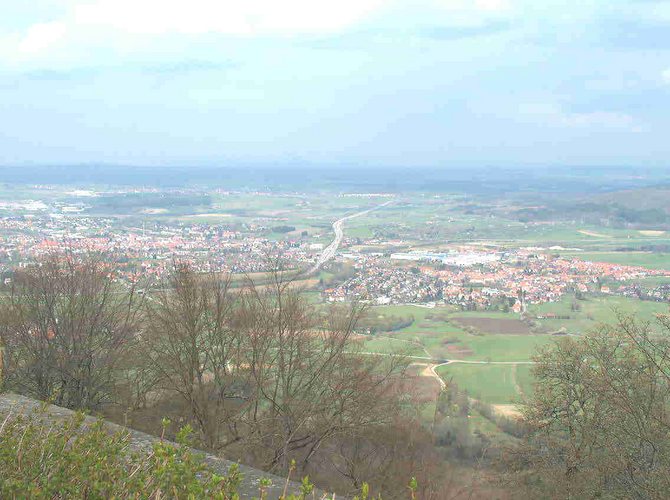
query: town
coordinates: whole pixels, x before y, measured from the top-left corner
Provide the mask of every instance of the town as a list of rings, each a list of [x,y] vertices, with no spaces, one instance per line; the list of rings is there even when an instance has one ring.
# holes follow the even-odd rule
[[[346,254],[353,259],[356,275],[337,287],[324,291],[329,300],[367,299],[379,304],[427,303],[455,304],[466,310],[480,310],[493,309],[520,313],[525,305],[557,301],[567,293],[590,293],[631,295],[631,283],[650,277],[670,277],[669,271],[646,269],[642,267],[560,258],[533,248],[484,253],[461,247],[448,257],[437,259],[433,255],[422,253],[401,256],[403,261],[411,261],[412,265],[394,265],[394,257],[372,256]],[[644,295],[636,284],[636,297],[666,300],[667,288],[655,289]]]
[[[356,300],[376,305],[422,304],[430,307],[449,304],[464,310],[495,310],[522,314],[528,305],[559,301],[567,294],[619,295],[643,300],[668,301],[668,285],[644,286],[639,283],[648,278],[670,278],[668,270],[588,260],[581,257],[578,248],[570,248],[574,256],[566,257],[559,254],[563,247],[515,246],[431,242],[432,249],[415,250],[412,241],[385,239],[373,234],[366,237],[347,235],[346,221],[339,222],[341,234],[336,238],[337,230],[297,231],[287,218],[272,220],[258,216],[242,222],[220,217],[207,222],[208,213],[195,220],[160,218],[167,209],[143,208],[141,217],[126,218],[118,215],[96,215],[89,213],[86,202],[98,195],[90,190],[67,191],[67,196],[86,201],[74,203],[41,201],[33,199],[9,203],[5,209],[24,213],[0,216],[0,263],[5,283],[10,283],[11,269],[23,267],[48,253],[66,250],[74,253],[105,252],[115,261],[119,278],[130,283],[143,279],[147,287],[160,282],[178,261],[188,261],[200,272],[222,272],[238,275],[267,272],[270,259],[279,256],[288,268],[304,274],[309,270],[320,278],[314,286],[325,303]],[[378,195],[366,194],[357,198],[373,199]],[[176,194],[194,197],[190,190]],[[282,237],[269,238],[268,232],[275,232]],[[298,206],[308,206],[309,202],[298,201]],[[154,197],[157,189],[147,193]],[[325,242],[334,241],[327,249]]]

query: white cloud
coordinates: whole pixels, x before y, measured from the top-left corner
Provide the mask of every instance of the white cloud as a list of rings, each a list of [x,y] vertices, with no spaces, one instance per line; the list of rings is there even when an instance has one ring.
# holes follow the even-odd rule
[[[629,8],[622,12],[629,17],[634,17],[640,20],[655,24],[660,23],[665,23],[670,22],[670,3],[662,1],[660,2],[631,2],[627,7]]]
[[[153,36],[177,34],[198,35],[210,33],[244,37],[265,36],[293,36],[338,33],[376,16],[380,19],[386,15],[394,22],[410,24],[415,17],[428,16],[432,20],[448,26],[479,26],[491,21],[505,18],[513,11],[512,0],[383,0],[124,0],[62,0],[61,16],[48,22],[35,23],[23,33],[14,35],[1,45],[7,45],[6,61],[23,63],[29,60],[35,64],[38,60],[52,63],[58,58],[72,61],[85,56],[81,48],[86,46],[90,51],[101,48],[127,53],[152,43]],[[125,33],[140,37],[124,37]]]
[[[509,0],[434,0],[435,5],[444,9],[455,11],[465,11],[494,12],[500,12],[512,10],[512,2]]]
[[[362,21],[394,0],[187,0],[61,0],[63,8],[60,16],[45,22],[37,22],[22,32],[0,32],[0,67],[76,65],[80,61],[89,61],[102,51],[113,54],[131,54],[143,51],[148,54],[161,52],[161,42],[168,40],[171,35],[200,35],[208,33],[246,37],[261,36],[293,36],[340,32]]]
[[[141,34],[184,33],[188,34],[219,33],[237,35],[283,35],[330,32],[338,31],[358,22],[383,5],[383,0],[341,0],[337,1],[297,0],[191,0],[187,2],[183,0],[98,0],[92,3],[82,4],[74,9],[74,22],[79,25],[95,25],[111,27],[126,32]]]
[[[46,23],[40,23],[32,25],[27,31],[23,38],[19,41],[18,48],[19,53],[26,55],[34,54],[42,51],[50,47],[59,41],[65,36],[67,29],[66,25],[62,22],[48,22]]]
[[[661,72],[661,77],[664,83],[670,85],[670,68],[667,68]]]

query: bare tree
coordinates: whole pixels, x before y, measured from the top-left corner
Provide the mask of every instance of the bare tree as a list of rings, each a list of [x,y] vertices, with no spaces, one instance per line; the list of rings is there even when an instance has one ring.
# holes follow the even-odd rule
[[[154,368],[151,363],[147,363],[147,354],[144,342],[144,338],[139,331],[137,336],[133,339],[119,360],[119,368],[116,389],[115,400],[125,412],[145,409],[153,402],[150,398],[151,394],[156,395],[155,391],[160,381],[160,376]]]
[[[241,433],[237,416],[246,403],[249,392],[247,370],[243,351],[245,344],[239,330],[234,327],[235,296],[230,290],[230,280],[213,274],[197,275],[187,264],[176,264],[164,291],[158,293],[153,301],[147,303],[147,323],[143,338],[146,360],[159,381],[163,389],[175,392],[186,402],[206,447],[213,450],[219,450],[240,439]]]
[[[355,328],[363,309],[358,305],[320,309],[310,304],[288,274],[277,265],[268,286],[258,287],[249,282],[240,299],[239,323],[249,344],[246,354],[256,393],[253,403],[246,415],[247,422],[252,431],[250,438],[257,443],[256,448],[267,452],[267,465],[285,470],[292,458],[298,458],[304,468],[325,442],[354,428],[360,429],[387,422],[393,413],[389,408],[397,402],[391,381],[405,366],[403,357],[364,356],[355,339]]]
[[[521,447],[509,452],[508,463],[516,473],[515,479],[532,490],[533,494],[549,494],[555,497],[667,498],[670,482],[670,321],[667,316],[658,316],[658,329],[629,317],[619,315],[617,324],[600,328],[581,339],[564,339],[538,356],[535,370],[536,390],[527,407],[525,418],[530,430]]]
[[[460,466],[455,463],[445,463],[442,452],[433,446],[430,432],[419,420],[408,419],[403,415],[399,415],[394,422],[374,427],[369,427],[360,431],[352,430],[347,435],[339,436],[336,442],[327,445],[328,454],[322,459],[328,463],[321,464],[320,474],[316,476],[321,484],[327,484],[328,476],[322,480],[323,472],[333,469],[350,483],[350,489],[342,492],[355,497],[364,483],[368,483],[374,498],[380,493],[383,498],[391,500],[407,499],[407,486],[413,476],[418,481],[417,498],[429,500],[444,500],[462,498],[480,498],[475,493],[483,484],[479,477],[479,466]]]
[[[338,436],[387,423],[398,413],[399,395],[394,379],[404,368],[406,361],[402,356],[371,356],[364,353],[355,337],[356,324],[363,310],[360,306],[323,307],[310,304],[288,271],[276,260],[261,286],[248,279],[243,288],[233,289],[229,277],[197,274],[187,265],[176,265],[168,284],[147,305],[146,326],[142,336],[146,360],[159,379],[163,390],[178,394],[186,404],[206,448],[218,450],[285,472],[295,458],[304,471],[323,445]]]
[[[112,399],[120,360],[136,332],[139,300],[133,289],[121,286],[101,255],[88,254],[80,257],[67,253],[48,256],[33,266],[15,273],[11,288],[2,298],[0,304],[1,317],[0,334],[7,350],[5,368],[7,386],[11,389],[70,408],[96,408]]]

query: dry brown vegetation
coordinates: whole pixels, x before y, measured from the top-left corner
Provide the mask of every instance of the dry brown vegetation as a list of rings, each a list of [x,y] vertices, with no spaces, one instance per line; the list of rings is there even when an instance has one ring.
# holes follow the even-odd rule
[[[474,328],[484,333],[495,334],[531,334],[532,332],[528,324],[522,321],[514,319],[502,318],[465,317],[453,317],[449,319],[462,326]]]
[[[177,263],[168,281],[146,296],[119,283],[103,257],[64,255],[49,257],[39,264],[16,273],[13,285],[2,298],[0,331],[6,348],[6,388],[75,409],[86,409],[149,432],[156,432],[164,416],[173,420],[172,431],[187,423],[193,426],[199,447],[283,475],[296,460],[299,474],[308,474],[319,484],[347,494],[360,490],[363,481],[371,482],[372,492],[383,492],[386,498],[403,498],[412,475],[419,479],[421,498],[446,498],[445,493],[463,485],[434,444],[431,432],[419,423],[414,404],[430,396],[414,392],[413,378],[404,376],[408,361],[402,356],[368,356],[363,351],[355,330],[364,308],[357,304],[317,308],[309,303],[278,261],[271,266],[278,271],[265,276],[262,287],[249,280],[234,289],[228,277],[197,274],[186,265]]]

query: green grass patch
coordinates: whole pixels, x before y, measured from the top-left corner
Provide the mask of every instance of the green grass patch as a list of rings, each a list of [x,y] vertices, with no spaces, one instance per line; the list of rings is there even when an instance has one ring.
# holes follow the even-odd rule
[[[576,302],[580,309],[576,311],[572,311],[573,296],[566,296],[560,301],[529,306],[529,313],[534,316],[550,313],[562,316],[569,316],[571,319],[543,319],[537,320],[541,327],[549,331],[557,331],[563,327],[568,333],[585,333],[600,323],[616,323],[616,313],[632,314],[641,320],[650,322],[654,324],[656,314],[668,312],[668,305],[664,303],[644,301],[632,298],[616,296],[590,297]]]
[[[510,365],[472,365],[454,364],[438,367],[438,373],[446,382],[452,381],[458,385],[459,389],[467,391],[472,397],[491,404],[508,404],[520,401],[522,397],[518,390],[519,382],[518,366],[514,374],[514,367]]]
[[[630,266],[638,266],[650,269],[670,270],[670,253],[634,252],[609,252],[604,251],[600,252],[560,252],[561,256],[577,258],[581,260],[596,262],[602,262]]]

